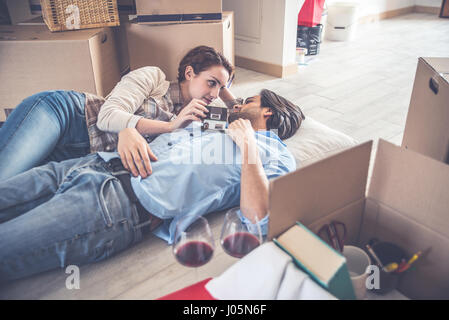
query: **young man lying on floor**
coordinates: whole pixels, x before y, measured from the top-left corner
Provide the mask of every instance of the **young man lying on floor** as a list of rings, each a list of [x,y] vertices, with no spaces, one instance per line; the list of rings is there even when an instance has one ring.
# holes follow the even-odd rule
[[[182,130],[158,136],[149,145],[157,160],[151,164],[153,173],[146,178],[134,177],[123,167],[117,153],[98,153],[58,163],[52,162],[0,182],[0,282],[16,279],[67,265],[80,265],[102,260],[139,242],[146,233],[153,232],[171,245],[177,220],[187,214],[194,217],[240,205],[240,217],[246,223],[260,223],[263,231],[267,229],[268,179],[282,175],[295,169],[295,160],[281,140],[292,136],[299,128],[304,117],[299,107],[268,90],[262,90],[260,95],[246,99],[245,104],[234,107],[234,112],[229,115],[229,127],[226,133],[210,130],[200,131],[201,122],[195,121]]]

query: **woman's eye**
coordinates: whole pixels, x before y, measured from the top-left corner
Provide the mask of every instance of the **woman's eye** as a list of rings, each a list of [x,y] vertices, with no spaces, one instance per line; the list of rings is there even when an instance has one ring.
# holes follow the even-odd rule
[[[215,81],[209,80],[208,83],[209,87],[212,87],[210,88],[215,87],[216,83]]]

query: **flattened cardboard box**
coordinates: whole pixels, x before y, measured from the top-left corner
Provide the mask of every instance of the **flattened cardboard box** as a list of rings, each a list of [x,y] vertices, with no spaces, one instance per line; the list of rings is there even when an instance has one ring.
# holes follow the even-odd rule
[[[449,58],[419,58],[409,109],[406,122],[402,144],[403,147],[414,150],[443,162],[449,163]]]
[[[372,142],[367,142],[302,168],[270,182],[270,192],[269,209],[270,217],[268,238],[271,239],[281,234],[298,221],[302,223],[315,233],[324,225],[333,220],[341,221],[346,225],[348,232],[346,243],[364,248],[370,239],[374,238],[395,243],[406,250],[409,255],[422,250],[424,255],[401,278],[398,289],[403,294],[412,299],[449,299],[449,166],[419,153],[396,146],[380,139],[369,187],[367,179]]]
[[[234,27],[233,12],[223,12],[223,21],[216,23],[195,23],[191,24],[153,25],[145,25],[133,23],[128,23],[125,25],[128,44],[129,59],[131,71],[146,66],[158,66],[165,73],[168,81],[177,81],[178,69],[179,63],[184,55],[191,49],[200,45],[205,45],[213,47],[220,52],[234,65]]]
[[[40,91],[61,89],[92,93],[102,96],[106,96],[120,79],[120,73],[115,42],[111,28],[101,28],[68,32],[51,33],[45,25],[36,25],[32,26],[0,26],[0,109],[13,108],[25,98]],[[0,122],[4,117],[4,113],[1,109]]]
[[[137,20],[139,23],[150,24],[187,23],[202,21],[220,21],[222,18],[222,0],[191,0],[187,1],[183,0],[160,0],[156,1],[140,0],[136,0],[136,6]]]

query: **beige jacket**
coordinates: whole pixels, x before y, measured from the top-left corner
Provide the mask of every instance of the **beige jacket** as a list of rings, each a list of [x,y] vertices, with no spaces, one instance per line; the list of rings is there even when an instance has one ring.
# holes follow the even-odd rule
[[[85,107],[87,124],[89,135],[91,148],[91,152],[106,151],[112,151],[116,149],[118,138],[118,133],[125,128],[135,128],[139,119],[143,118],[165,121],[170,121],[175,117],[175,113],[182,107],[178,83],[171,83],[167,81],[164,73],[157,67],[144,67],[133,71],[124,76],[105,99],[91,94],[85,93],[86,97],[86,103]],[[146,136],[147,140],[151,140],[154,137]]]

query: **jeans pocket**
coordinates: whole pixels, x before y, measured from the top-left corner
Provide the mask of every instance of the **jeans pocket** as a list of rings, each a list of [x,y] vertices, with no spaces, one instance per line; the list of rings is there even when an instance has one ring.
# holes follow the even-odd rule
[[[84,119],[85,119],[85,115],[84,106],[74,106],[74,111],[77,117]]]
[[[81,118],[85,119],[85,99],[86,99],[84,94],[79,92],[71,91],[70,93],[72,101],[74,101],[73,104],[73,109],[77,116],[81,117]]]
[[[107,185],[117,179],[113,177],[110,177],[105,180],[102,184],[100,188],[99,198],[104,220],[107,227],[112,227],[113,225],[113,221],[111,213],[107,205],[107,202],[105,197],[105,193]]]

